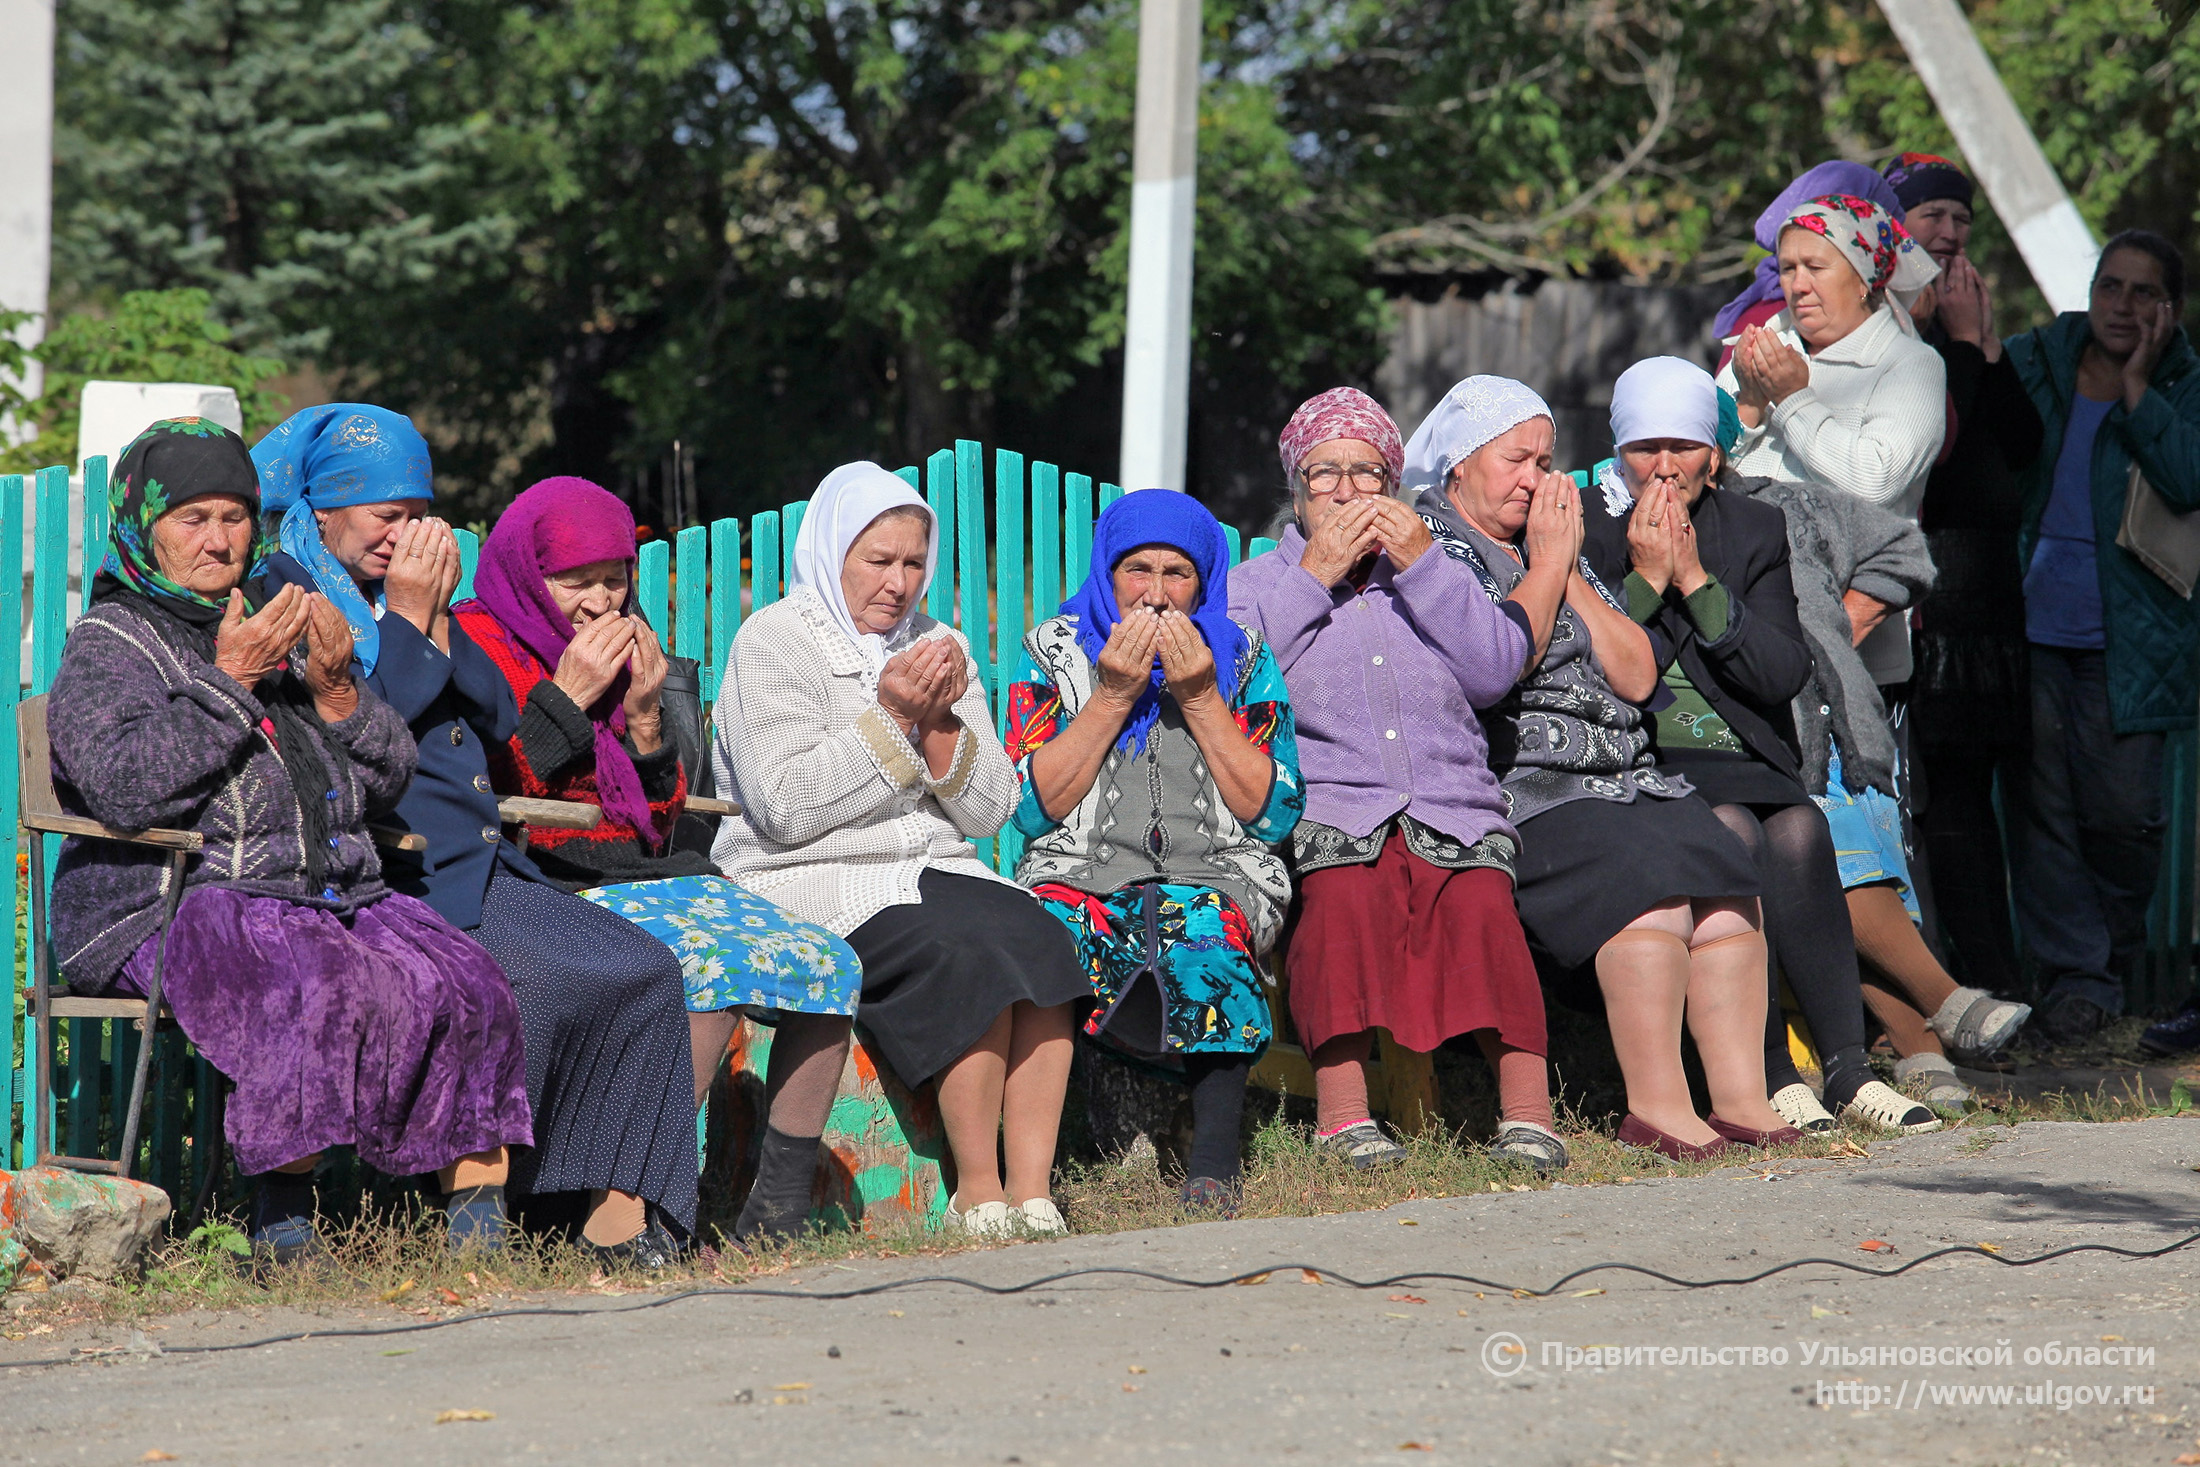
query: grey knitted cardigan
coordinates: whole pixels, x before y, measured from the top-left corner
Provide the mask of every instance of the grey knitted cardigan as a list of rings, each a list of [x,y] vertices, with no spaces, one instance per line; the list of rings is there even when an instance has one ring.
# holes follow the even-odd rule
[[[1851,494],[1818,485],[1729,475],[1721,487],[1778,505],[1786,519],[1793,582],[1801,625],[1814,656],[1814,674],[1792,703],[1806,793],[1823,793],[1827,787],[1830,743],[1839,740],[1844,784],[1853,793],[1870,786],[1892,796],[1895,747],[1880,694],[1852,640],[1852,626],[1841,597],[1851,587],[1901,611],[1916,603],[1932,587],[1936,574],[1923,533],[1914,522]]]
[[[120,601],[98,603],[71,631],[50,695],[48,717],[56,792],[66,811],[129,830],[156,827],[198,830],[206,843],[186,868],[185,886],[214,885],[348,914],[386,894],[366,821],[394,806],[414,772],[418,750],[401,715],[362,688],[356,713],[327,730],[350,757],[330,804],[324,885],[308,890],[299,800],[263,724],[263,708],[251,692],[219,670],[179,634]],[[167,879],[164,851],[72,836],[62,846],[53,889],[53,940],[60,971],[77,992],[104,992],[133,952],[156,932]]]

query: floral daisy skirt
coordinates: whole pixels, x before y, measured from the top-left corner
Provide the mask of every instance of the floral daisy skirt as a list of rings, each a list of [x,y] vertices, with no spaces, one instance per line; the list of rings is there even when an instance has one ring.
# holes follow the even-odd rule
[[[699,1013],[743,1006],[760,1010],[823,1014],[854,1014],[860,992],[861,963],[846,942],[826,929],[801,921],[724,877],[691,876],[584,889],[578,895],[637,925],[667,945],[681,959],[688,1010]]]

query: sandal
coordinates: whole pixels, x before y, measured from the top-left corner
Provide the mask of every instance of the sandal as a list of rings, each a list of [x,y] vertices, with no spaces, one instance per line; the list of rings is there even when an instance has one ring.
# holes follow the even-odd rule
[[[1843,1118],[1860,1120],[1883,1131],[1907,1134],[1922,1134],[1940,1129],[1943,1123],[1931,1110],[1901,1094],[1881,1081],[1873,1080],[1860,1087],[1856,1095],[1842,1110]]]
[[[1974,1093],[1957,1075],[1953,1066],[1944,1056],[1921,1052],[1901,1060],[1894,1066],[1894,1084],[1902,1092],[1934,1108],[1961,1111],[1975,1101]]]
[[[1808,1086],[1802,1083],[1795,1083],[1782,1088],[1771,1097],[1770,1104],[1789,1124],[1805,1134],[1828,1133],[1838,1127],[1837,1120]]]
[[[1405,1149],[1386,1137],[1377,1122],[1370,1118],[1347,1126],[1329,1136],[1317,1136],[1316,1147],[1343,1158],[1355,1170],[1367,1170],[1401,1163],[1406,1157]]]
[[[1976,988],[1957,988],[1928,1021],[1928,1027],[1943,1041],[1950,1059],[1966,1063],[1991,1058],[2009,1047],[2032,1012],[2029,1005],[2000,1000]]]
[[[1569,1151],[1562,1139],[1549,1128],[1533,1122],[1510,1120],[1500,1123],[1487,1153],[1497,1161],[1526,1165],[1539,1176],[1548,1175],[1564,1170],[1570,1163]]]

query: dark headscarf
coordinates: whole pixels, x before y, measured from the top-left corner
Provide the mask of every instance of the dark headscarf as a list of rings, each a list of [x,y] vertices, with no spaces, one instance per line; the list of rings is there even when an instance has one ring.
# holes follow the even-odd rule
[[[265,599],[258,577],[273,546],[261,526],[258,471],[241,438],[220,425],[198,417],[158,420],[128,445],[109,482],[110,543],[93,585],[93,602],[124,601],[211,664],[216,658],[218,630],[228,606],[177,584],[160,570],[152,540],[153,524],[168,511],[195,498],[225,494],[248,504],[255,528],[250,557],[241,585],[249,612],[259,611]],[[276,748],[300,807],[308,890],[321,889],[325,874],[330,796],[347,761],[340,743],[329,737],[302,677],[286,667],[270,674],[253,690],[275,731]]]
[[[1198,574],[1198,594],[1188,616],[1209,647],[1215,665],[1218,687],[1226,701],[1235,695],[1249,641],[1245,632],[1228,614],[1228,542],[1219,524],[1204,506],[1184,492],[1153,489],[1126,494],[1102,512],[1094,527],[1090,566],[1084,583],[1064,601],[1060,611],[1078,620],[1077,643],[1094,664],[1122,616],[1113,585],[1113,569],[1125,556],[1144,545],[1165,545],[1180,551],[1192,561]],[[1157,662],[1148,687],[1134,703],[1117,746],[1127,752],[1141,752],[1159,715],[1164,676]]]
[[[1916,152],[1905,152],[1884,171],[1904,213],[1930,201],[1953,200],[1968,208],[1972,206],[1975,192],[1973,181],[1952,161],[1942,156]]]

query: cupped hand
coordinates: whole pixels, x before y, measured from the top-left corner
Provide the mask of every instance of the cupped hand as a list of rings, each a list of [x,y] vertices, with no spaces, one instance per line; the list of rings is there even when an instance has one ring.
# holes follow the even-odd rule
[[[1214,693],[1217,685],[1217,674],[1212,652],[1199,630],[1187,616],[1171,607],[1157,617],[1159,654],[1167,688],[1180,707],[1198,703]]]
[[[1676,530],[1669,496],[1663,484],[1654,484],[1639,496],[1629,517],[1627,532],[1632,572],[1661,594],[1674,579]]]
[[[955,690],[944,702],[949,708],[968,680],[959,653],[948,637],[928,638],[889,659],[880,673],[878,701],[906,732],[937,720],[943,692]]]
[[[257,612],[247,615],[242,590],[233,589],[216,635],[215,666],[239,684],[250,689],[289,657],[308,628],[308,596],[298,585],[286,585]]]
[[[461,573],[461,558],[451,526],[439,519],[425,518],[409,522],[400,532],[382,585],[387,607],[426,634],[435,618],[446,614]]]
[[[1994,331],[1991,298],[1984,281],[1967,257],[1958,256],[1950,261],[1938,282],[1939,294],[1938,319],[1951,337],[1980,347],[1993,360],[1999,357],[1999,341]]]
[[[1417,512],[1400,500],[1385,496],[1369,501],[1376,507],[1372,525],[1379,546],[1396,570],[1405,570],[1433,545],[1433,537]]]
[[[1148,690],[1159,646],[1161,619],[1153,610],[1141,604],[1120,618],[1100,652],[1097,667],[1099,681],[1096,694],[1127,708]]]
[[[1527,565],[1531,568],[1556,562],[1570,567],[1579,556],[1585,533],[1578,487],[1569,473],[1553,472],[1545,474],[1533,492],[1523,538]]]
[[[1332,509],[1311,534],[1301,561],[1302,567],[1324,586],[1334,587],[1344,582],[1359,563],[1380,546],[1376,527],[1377,505],[1376,499],[1357,499]]]
[[[636,621],[623,615],[609,615],[594,621],[577,633],[562,654],[552,680],[577,706],[585,710],[594,706],[605,694],[629,660],[634,646]]]
[[[345,614],[324,595],[316,594],[307,597],[306,654],[303,664],[303,678],[325,721],[336,722],[350,716],[357,706],[357,688],[350,669],[355,644]]]
[[[1810,384],[1809,360],[1782,340],[1776,331],[1760,328],[1745,337],[1736,354],[1737,374],[1759,402],[1775,405]]]
[[[1691,595],[1706,583],[1709,577],[1700,560],[1700,545],[1695,535],[1692,516],[1676,490],[1667,485],[1663,490],[1666,505],[1660,517],[1673,530],[1671,583],[1684,596]]]
[[[627,660],[629,683],[623,702],[624,711],[630,724],[638,719],[655,720],[660,712],[661,692],[668,670],[668,662],[656,633],[644,620],[629,617],[633,630],[632,647]]]

